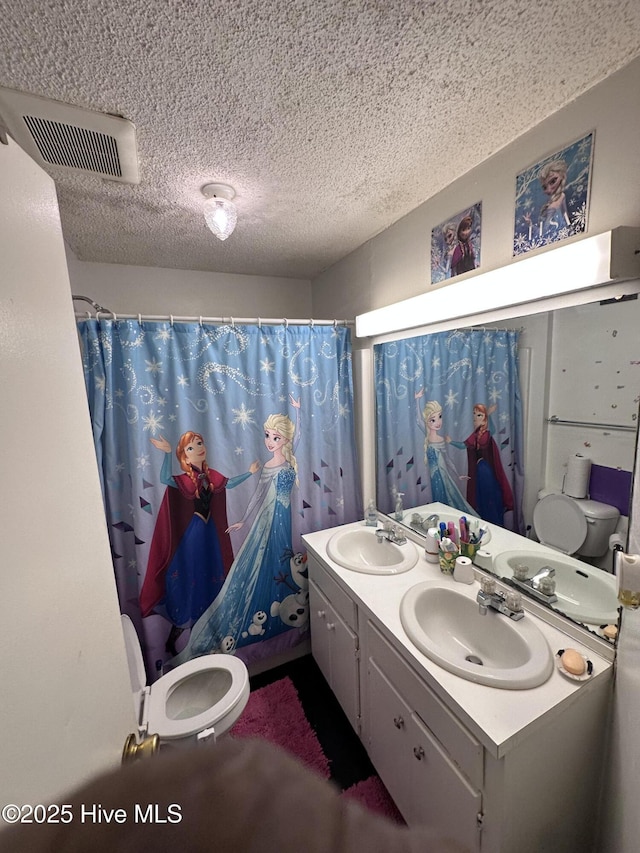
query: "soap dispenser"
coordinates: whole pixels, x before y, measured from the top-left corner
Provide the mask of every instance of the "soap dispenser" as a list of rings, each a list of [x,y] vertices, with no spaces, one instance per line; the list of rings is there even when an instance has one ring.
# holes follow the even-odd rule
[[[378,518],[375,502],[372,498],[368,504],[368,506],[365,515],[365,526],[377,527],[378,523]]]
[[[402,498],[404,493],[396,491],[394,516],[395,520],[402,522],[403,520],[404,514]]]

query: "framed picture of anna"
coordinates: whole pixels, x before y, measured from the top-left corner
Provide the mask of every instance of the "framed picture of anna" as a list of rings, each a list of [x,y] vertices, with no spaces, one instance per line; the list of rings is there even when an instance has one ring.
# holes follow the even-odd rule
[[[591,133],[540,160],[517,175],[516,183],[513,255],[517,256],[537,248],[562,240],[587,230],[587,225],[594,132]]]
[[[476,269],[480,266],[481,233],[482,219],[482,203],[478,202],[470,207],[450,217],[432,230],[431,245],[431,283],[434,284]]]

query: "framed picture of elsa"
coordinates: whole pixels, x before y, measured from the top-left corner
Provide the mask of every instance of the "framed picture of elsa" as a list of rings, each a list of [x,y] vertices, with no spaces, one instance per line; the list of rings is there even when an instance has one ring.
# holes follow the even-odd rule
[[[516,180],[513,255],[517,256],[586,231],[587,227],[594,134],[593,130],[584,137],[545,157],[518,174]]]
[[[432,230],[431,243],[431,283],[435,284],[469,271],[479,268],[480,264],[482,206],[479,202],[450,217]]]

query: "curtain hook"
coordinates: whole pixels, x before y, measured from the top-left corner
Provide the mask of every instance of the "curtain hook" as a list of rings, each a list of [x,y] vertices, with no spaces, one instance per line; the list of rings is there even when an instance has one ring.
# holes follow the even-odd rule
[[[201,328],[203,324],[203,319],[201,315],[199,318],[199,324]]]
[[[235,329],[235,321],[233,317],[231,317],[231,323],[232,329]]]
[[[288,319],[286,318],[284,318],[284,323],[285,329],[288,329]]]
[[[174,318],[172,314],[170,314],[170,324],[173,328],[174,322]]]
[[[138,323],[141,327],[142,325],[142,317],[140,312],[138,315]]]
[[[309,323],[310,327],[313,328],[314,326],[314,319],[312,318],[310,318]]]
[[[334,319],[334,329],[337,329],[337,325],[338,323],[337,319]]]
[[[260,317],[258,317],[258,327],[261,331],[262,325],[262,321]]]

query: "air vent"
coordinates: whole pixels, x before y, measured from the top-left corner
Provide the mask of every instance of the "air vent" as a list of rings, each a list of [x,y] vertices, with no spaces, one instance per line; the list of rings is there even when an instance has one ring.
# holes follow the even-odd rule
[[[125,119],[93,111],[0,87],[0,119],[14,140],[42,166],[54,166],[81,172],[95,174],[107,179],[134,184],[139,183],[134,124]]]

